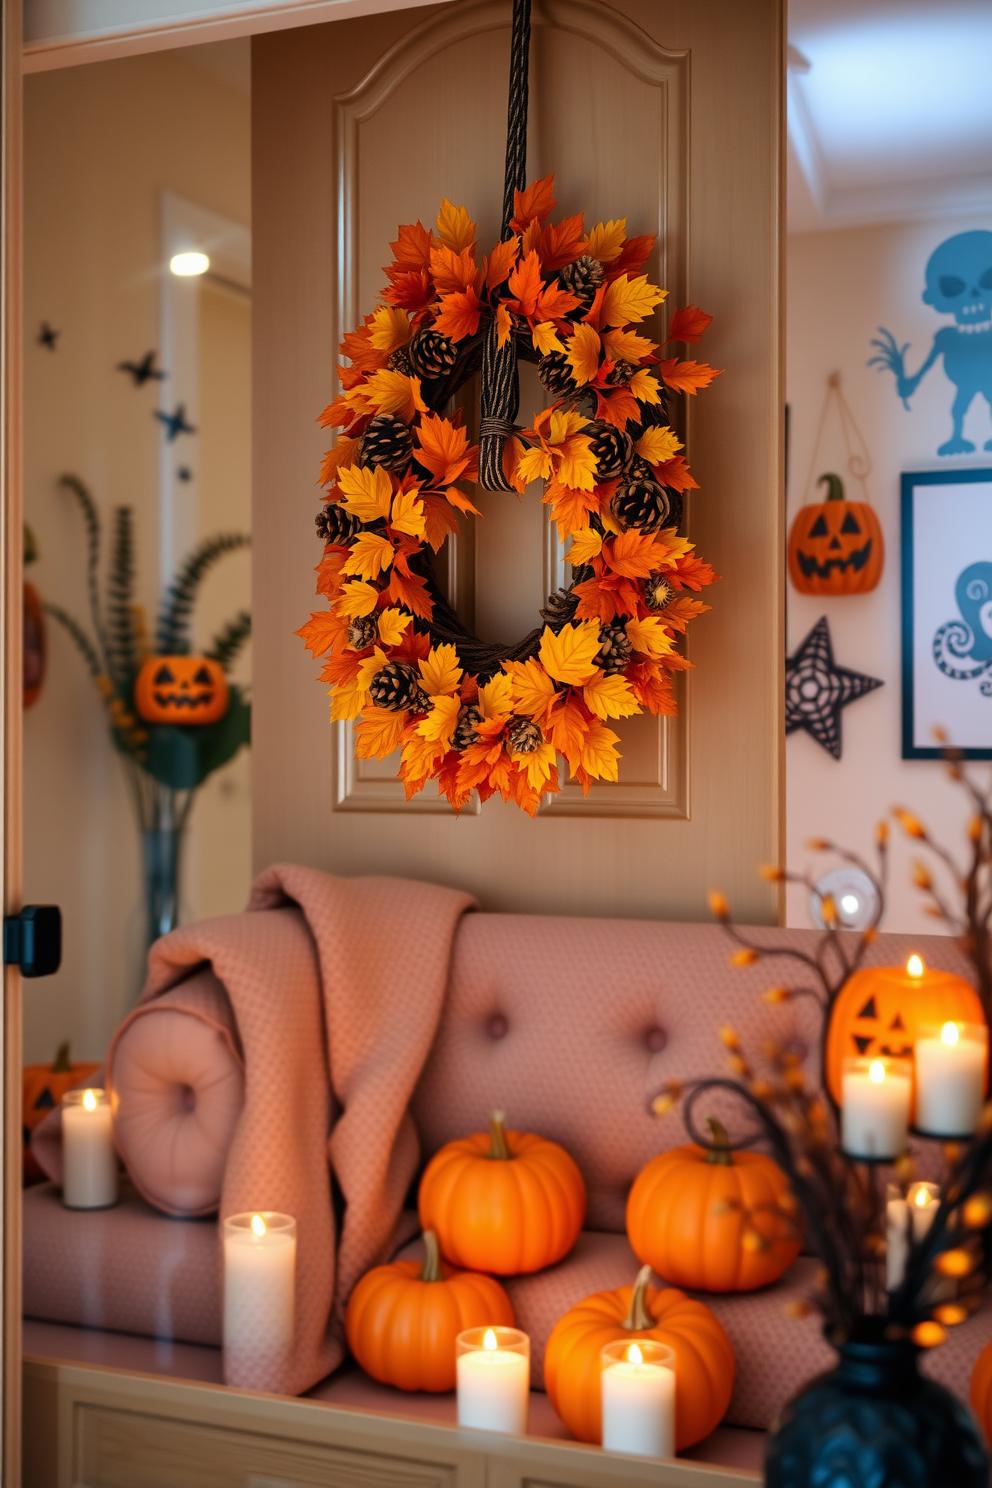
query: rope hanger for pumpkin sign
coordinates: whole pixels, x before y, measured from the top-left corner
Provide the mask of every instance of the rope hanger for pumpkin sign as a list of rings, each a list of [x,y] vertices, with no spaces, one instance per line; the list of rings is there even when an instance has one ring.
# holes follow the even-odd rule
[[[839,371],[830,373],[827,379],[827,388],[814,441],[801,504],[806,504],[810,497],[820,449],[831,405],[836,401],[838,415],[846,452],[846,468],[849,474],[861,484],[864,500],[870,503],[867,481],[872,471],[872,462],[867,445],[841,389],[841,375]]]
[[[457,811],[477,789],[483,801],[496,792],[534,816],[542,797],[559,791],[558,757],[587,792],[593,779],[617,780],[619,738],[606,721],[642,712],[675,714],[674,674],[692,665],[676,645],[689,621],[709,607],[693,596],[717,577],[679,534],[683,492],[696,486],[668,417],[668,398],[675,392],[694,394],[719,374],[705,363],[657,355],[660,346],[636,331],[667,295],[642,273],[655,237],[627,237],[625,217],[584,229],[583,213],[552,224],[553,175],[526,185],[530,0],[513,0],[502,235],[479,269],[475,262],[475,226],[465,208],[444,200],[433,231],[418,223],[400,229],[381,302],[342,343],[341,390],[319,421],[340,431],[320,470],[325,502],[316,522],[324,547],[317,589],[331,603],[298,631],[314,655],[325,658],[322,680],[331,684],[333,720],[354,720],[357,756],[384,758],[398,748],[408,799],[432,779]],[[514,646],[487,643],[468,632],[437,583],[431,556],[459,528],[457,512],[480,515],[457,481],[520,495],[538,478],[567,551],[572,581],[545,601],[539,625]],[[518,428],[520,359],[534,363],[553,405],[536,413],[531,428]],[[451,399],[481,369],[480,444],[473,448]],[[673,313],[666,344],[698,342],[712,318],[692,305]]]

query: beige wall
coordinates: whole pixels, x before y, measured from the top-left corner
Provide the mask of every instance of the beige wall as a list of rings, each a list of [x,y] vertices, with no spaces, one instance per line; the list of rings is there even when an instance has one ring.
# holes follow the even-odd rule
[[[193,53],[171,52],[30,77],[25,88],[26,511],[42,553],[29,575],[44,595],[86,620],[83,530],[77,511],[55,484],[62,471],[74,470],[90,485],[103,513],[126,502],[136,507],[142,600],[153,606],[157,589],[158,426],[152,416],[159,394],[155,384],[137,390],[115,364],[159,345],[159,201],[164,188],[245,225],[250,223],[249,104],[243,42]],[[49,675],[43,696],[25,718],[25,901],[59,902],[65,917],[65,965],[56,977],[26,985],[25,1049],[28,1059],[45,1058],[67,1036],[79,1057],[101,1058],[109,1035],[141,979],[143,925],[136,830],[98,700],[82,664],[65,633],[52,631]],[[34,341],[43,318],[62,332],[54,355]],[[249,602],[247,557],[234,559],[224,583],[237,585],[233,566],[241,564],[239,605]],[[231,464],[242,495],[248,478],[244,435]],[[248,791],[241,763],[232,772],[236,791]],[[247,877],[243,846],[237,849],[239,886]],[[210,909],[239,907],[236,900]]]

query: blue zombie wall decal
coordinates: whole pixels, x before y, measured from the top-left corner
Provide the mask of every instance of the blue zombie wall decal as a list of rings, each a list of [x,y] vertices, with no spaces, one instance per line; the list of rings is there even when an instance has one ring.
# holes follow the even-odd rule
[[[992,679],[986,675],[992,670],[992,563],[984,561],[971,564],[962,571],[954,585],[960,618],[950,620],[938,629],[933,639],[933,656],[937,666],[943,673],[954,680],[969,681],[984,677],[979,689],[987,696],[992,695]]]
[[[867,363],[894,372],[897,391],[905,406],[930,368],[942,355],[945,374],[958,388],[952,406],[953,436],[939,447],[938,454],[944,456],[973,453],[976,445],[963,437],[963,421],[975,397],[981,394],[992,409],[992,231],[975,230],[951,236],[936,248],[927,265],[922,299],[939,313],[953,315],[956,323],[937,330],[929,355],[916,373],[908,376],[903,362],[910,343],[899,347],[892,333],[880,326],[879,336],[870,343],[877,353]],[[992,451],[992,438],[983,447]]]

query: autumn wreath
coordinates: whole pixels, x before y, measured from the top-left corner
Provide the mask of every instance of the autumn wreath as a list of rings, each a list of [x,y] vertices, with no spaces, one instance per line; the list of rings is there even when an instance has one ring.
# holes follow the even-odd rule
[[[319,419],[342,432],[320,468],[326,497],[316,525],[325,545],[316,591],[331,602],[298,631],[315,656],[327,658],[320,679],[332,683],[332,719],[356,719],[356,755],[383,758],[401,748],[400,775],[409,798],[433,778],[457,811],[476,788],[483,800],[497,792],[533,815],[543,794],[558,791],[557,755],[586,790],[593,779],[617,780],[618,737],[607,722],[641,712],[674,714],[672,673],[692,665],[675,647],[689,620],[709,607],[691,596],[717,577],[678,533],[682,493],[695,485],[668,420],[669,391],[694,393],[718,374],[704,363],[659,358],[658,345],[631,328],[650,316],[666,295],[639,273],[655,242],[652,236],[628,238],[623,218],[584,230],[582,214],[551,224],[553,176],[515,193],[511,233],[477,266],[475,228],[465,209],[444,201],[433,232],[418,224],[400,227],[383,301],[340,346],[352,366],[340,369],[341,392]],[[430,556],[458,526],[458,513],[478,513],[462,486],[479,480],[478,453],[449,400],[481,364],[487,335],[533,363],[552,402],[527,429],[503,428],[502,484],[521,493],[538,477],[567,550],[574,581],[548,599],[538,628],[511,650],[485,645],[465,631],[435,581]],[[692,306],[672,316],[668,341],[696,342],[712,319]]]

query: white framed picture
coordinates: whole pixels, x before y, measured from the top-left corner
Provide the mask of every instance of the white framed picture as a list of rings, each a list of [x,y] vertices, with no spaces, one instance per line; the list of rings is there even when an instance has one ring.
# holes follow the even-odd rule
[[[940,759],[943,750],[933,731],[942,728],[948,744],[961,750],[967,759],[992,759],[992,468],[906,473],[902,475],[902,645],[903,759]]]

